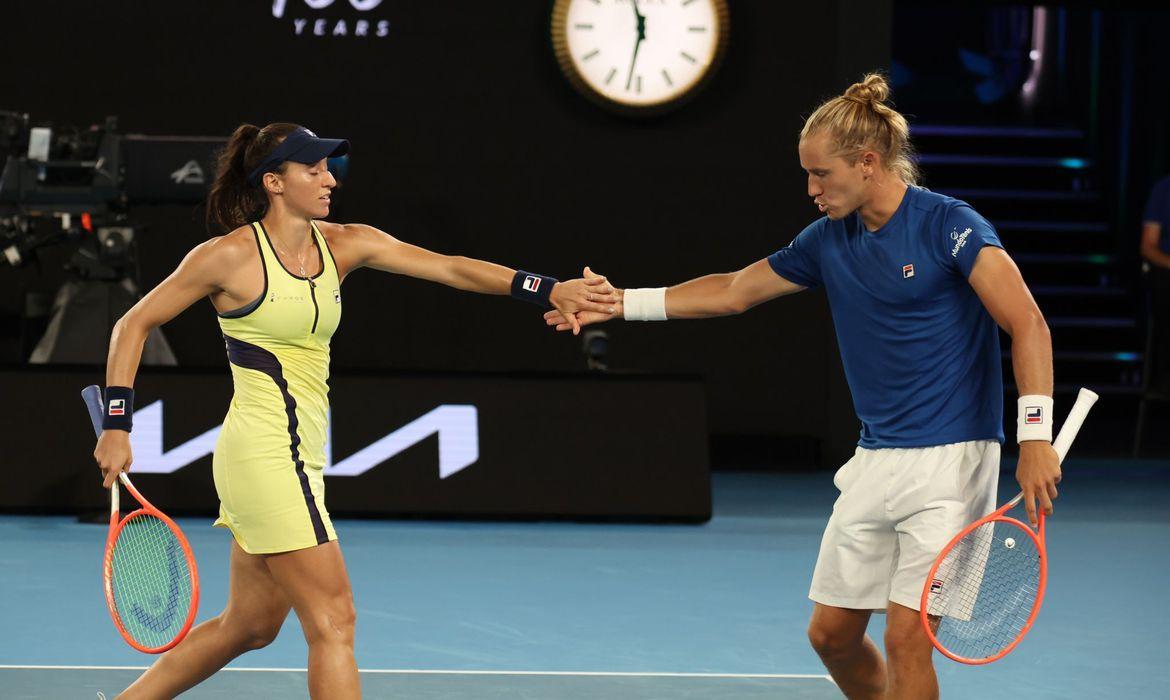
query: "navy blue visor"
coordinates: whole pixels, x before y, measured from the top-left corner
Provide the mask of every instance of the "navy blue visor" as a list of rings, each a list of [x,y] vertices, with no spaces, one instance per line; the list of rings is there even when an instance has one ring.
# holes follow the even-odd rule
[[[248,183],[257,187],[266,173],[276,171],[286,160],[304,164],[314,164],[325,158],[339,157],[349,152],[349,141],[341,139],[324,139],[305,128],[299,128],[287,136],[260,165],[249,174]]]

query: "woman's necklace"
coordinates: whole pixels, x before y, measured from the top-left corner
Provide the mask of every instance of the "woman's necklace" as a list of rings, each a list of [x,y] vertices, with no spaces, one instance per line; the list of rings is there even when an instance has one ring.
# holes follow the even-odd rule
[[[299,268],[301,278],[308,278],[305,267],[305,252],[303,251],[298,257]],[[291,256],[277,243],[277,249],[286,257],[291,258]]]

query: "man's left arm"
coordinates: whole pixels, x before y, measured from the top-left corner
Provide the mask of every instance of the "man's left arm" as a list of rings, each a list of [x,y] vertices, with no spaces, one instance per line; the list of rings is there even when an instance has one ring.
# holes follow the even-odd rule
[[[1013,369],[1020,396],[1034,396],[1051,397],[1053,393],[1053,361],[1051,337],[1047,323],[1015,264],[1003,249],[988,244],[979,251],[967,280],[998,325],[1010,336]],[[1024,438],[1021,442],[1017,478],[1024,493],[1024,500],[1030,522],[1035,526],[1037,515],[1037,500],[1046,515],[1052,514],[1052,500],[1057,497],[1056,483],[1061,479],[1060,463],[1050,440]],[[1054,417],[1049,415],[1043,418],[1050,428]]]

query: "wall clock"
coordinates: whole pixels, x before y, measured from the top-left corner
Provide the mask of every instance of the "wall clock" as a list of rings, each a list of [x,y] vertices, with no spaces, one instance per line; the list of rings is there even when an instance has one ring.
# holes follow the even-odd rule
[[[592,101],[620,113],[634,115],[660,114],[680,106],[701,91],[717,70],[727,46],[730,27],[727,0],[555,0],[551,29],[554,50],[560,67],[572,85]]]

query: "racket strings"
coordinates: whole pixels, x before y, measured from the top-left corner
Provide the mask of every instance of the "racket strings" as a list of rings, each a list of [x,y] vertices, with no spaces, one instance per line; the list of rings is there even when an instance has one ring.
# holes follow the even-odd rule
[[[189,564],[181,543],[167,524],[159,518],[146,514],[129,519],[121,529],[113,548],[111,579],[115,608],[125,630],[137,643],[150,649],[166,645],[183,629],[192,601],[192,578]]]
[[[968,659],[979,660],[994,657],[1014,643],[1026,629],[1040,592],[1041,556],[1033,539],[1018,526],[1000,521],[993,521],[975,529],[956,544],[944,559],[931,581],[927,612],[940,618],[935,635],[940,644],[955,655]]]

